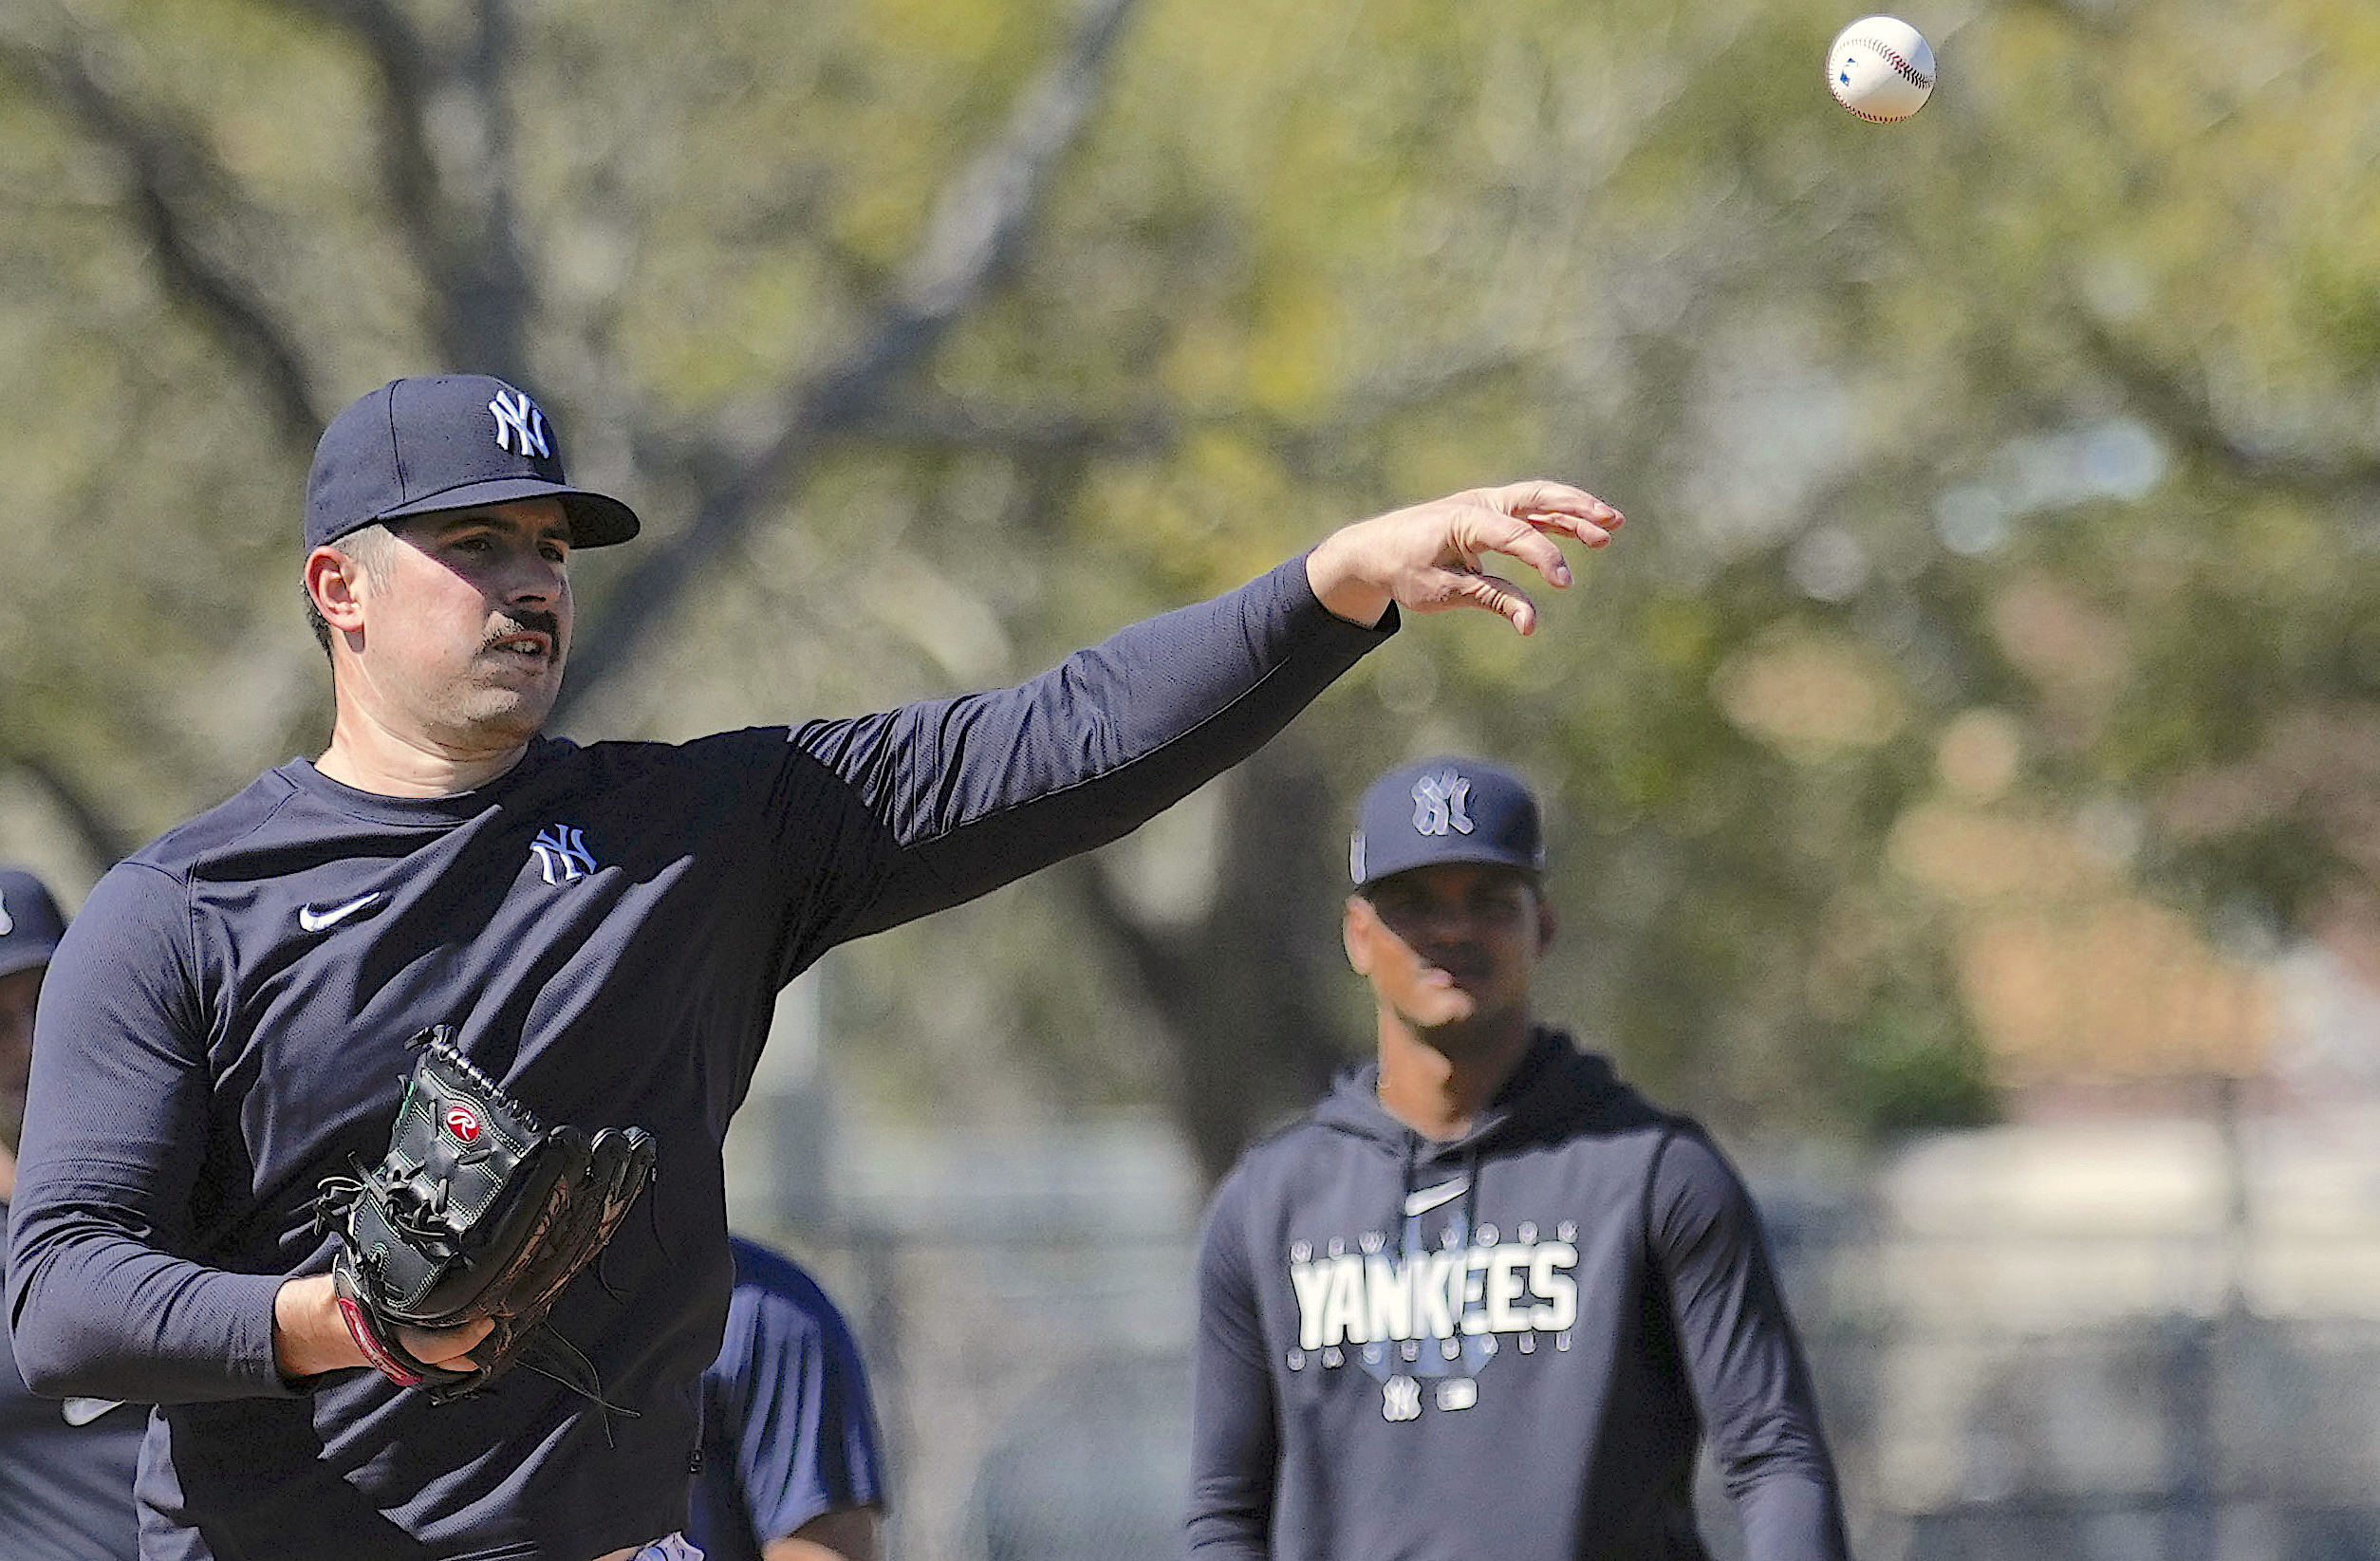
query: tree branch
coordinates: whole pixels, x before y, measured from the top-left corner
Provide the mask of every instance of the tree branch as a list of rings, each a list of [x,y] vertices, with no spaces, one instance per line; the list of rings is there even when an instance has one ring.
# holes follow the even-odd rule
[[[1102,416],[1040,406],[996,404],[939,393],[890,393],[853,410],[845,427],[886,441],[1027,454],[1099,452],[1126,455],[1156,454],[1175,448],[1187,431],[1229,427],[1252,430],[1295,468],[1311,469],[1318,451],[1343,446],[1352,436],[1527,364],[1536,352],[1497,344],[1442,362],[1416,362],[1356,386],[1334,407],[1316,418],[1294,425],[1243,405],[1212,414],[1184,414],[1161,408]]]
[[[1153,454],[1177,445],[1184,420],[1161,411],[1102,417],[1040,406],[992,404],[946,395],[907,395],[888,398],[855,411],[851,429],[892,443],[993,451],[1027,455],[1100,451],[1121,454]]]
[[[439,71],[423,40],[391,0],[279,0],[291,12],[333,27],[347,34],[372,65],[381,83],[387,107],[380,117],[380,163],[385,195],[399,216],[399,226],[426,271],[443,275],[447,261],[437,240],[442,230],[437,166],[424,135],[424,105],[434,93]]]
[[[1074,904],[1084,935],[1105,945],[1140,986],[1165,1028],[1165,1051],[1173,1063],[1170,1105],[1211,1184],[1224,1174],[1253,1136],[1270,1123],[1311,1104],[1348,1053],[1339,1017],[1349,982],[1336,931],[1344,864],[1329,833],[1312,827],[1315,799],[1329,796],[1321,757],[1292,731],[1274,739],[1227,776],[1229,821],[1221,832],[1215,901],[1193,925],[1177,928],[1150,928],[1111,882],[1112,862],[1078,858],[1051,870],[1052,880]]]
[[[511,13],[507,0],[474,0],[476,24],[471,47],[459,65],[442,61],[394,0],[278,0],[289,11],[335,27],[349,36],[371,64],[383,88],[378,151],[381,178],[404,241],[423,272],[438,314],[433,325],[446,367],[476,369],[517,381],[527,379],[525,338],[531,288],[519,247],[509,186],[511,131],[503,89],[511,48]],[[464,192],[442,167],[429,127],[449,87],[465,95],[480,114],[479,155],[471,162],[489,181],[486,191]]]
[[[255,232],[269,226],[264,214],[238,197],[232,178],[207,152],[202,138],[144,112],[116,80],[87,34],[36,40],[20,19],[0,30],[0,56],[37,80],[85,132],[118,154],[130,185],[131,203],[139,230],[151,244],[162,280],[261,381],[281,437],[295,450],[309,451],[325,417],[313,393],[306,353],[276,320],[251,277],[208,254],[198,236],[209,224],[200,210],[210,204],[228,213],[230,226]]]
[[[2076,335],[2095,365],[2120,384],[2158,429],[2214,467],[2244,482],[2287,489],[2327,499],[2365,495],[2380,488],[2380,458],[2364,452],[2344,456],[2258,449],[2226,428],[2208,397],[2161,366],[2092,315],[2076,314]]]
[[[653,547],[610,594],[601,623],[586,634],[573,656],[572,675],[555,713],[557,719],[608,679],[699,571],[740,534],[765,501],[796,489],[828,437],[866,423],[900,379],[926,358],[1018,253],[1040,196],[1089,115],[1125,22],[1140,0],[1092,0],[1054,62],[1021,96],[1001,136],[945,186],[919,245],[865,337],[845,355],[789,387],[780,397],[776,428],[750,456],[717,452],[697,470],[724,469],[724,475],[706,483],[688,524]]]

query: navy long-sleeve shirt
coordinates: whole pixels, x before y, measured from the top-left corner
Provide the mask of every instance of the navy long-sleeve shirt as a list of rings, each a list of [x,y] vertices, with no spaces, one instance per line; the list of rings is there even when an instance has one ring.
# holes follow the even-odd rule
[[[147,1407],[90,1399],[57,1400],[31,1395],[18,1371],[4,1329],[0,1329],[0,1556],[15,1561],[130,1561],[137,1552],[137,1517],[132,1492]],[[9,1204],[0,1200],[0,1222],[5,1222]]]
[[[1199,1271],[1189,1554],[1209,1561],[1707,1561],[1691,1504],[1698,1446],[1705,1433],[1742,1521],[1749,1561],[1841,1561],[1847,1552],[1836,1483],[1806,1372],[1752,1202],[1721,1154],[1691,1122],[1657,1110],[1559,1032],[1542,1030],[1497,1104],[1462,1139],[1440,1143],[1416,1134],[1379,1106],[1375,1067],[1350,1070],[1316,1112],[1253,1148],[1218,1191],[1206,1222]]]
[[[17,1360],[35,1390],[158,1403],[139,1488],[145,1556],[584,1560],[679,1528],[697,1436],[697,1381],[718,1347],[731,1280],[719,1144],[750,1081],[779,988],[833,944],[953,904],[1123,833],[1250,752],[1394,626],[1361,630],[1326,612],[1295,560],[1236,592],[1138,624],[1021,686],[853,719],[730,733],[681,744],[535,742],[511,772],[468,794],[400,799],[353,790],[293,760],[105,874],[54,957],[42,1002],[8,1269]],[[659,1142],[659,1172],[600,1262],[562,1295],[550,1323],[595,1365],[615,1416],[525,1369],[448,1405],[358,1368],[292,1386],[275,1370],[271,1306],[284,1277],[326,1270],[333,1247],[311,1224],[318,1182],[383,1153],[413,1033],[451,1024],[471,1058],[549,1122],[643,1125]]]

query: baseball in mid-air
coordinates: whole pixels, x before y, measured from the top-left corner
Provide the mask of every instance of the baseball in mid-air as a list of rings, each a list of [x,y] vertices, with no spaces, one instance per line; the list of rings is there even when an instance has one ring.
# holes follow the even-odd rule
[[[1906,119],[1925,105],[1937,79],[1934,54],[1924,36],[1905,21],[1880,14],[1854,21],[1840,31],[1831,46],[1826,65],[1829,88],[1837,102],[1850,113],[1874,122],[1891,122]]]

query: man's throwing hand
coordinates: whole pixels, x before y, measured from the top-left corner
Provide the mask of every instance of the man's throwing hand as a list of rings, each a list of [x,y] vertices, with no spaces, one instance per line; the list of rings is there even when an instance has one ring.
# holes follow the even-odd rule
[[[1536,607],[1526,592],[1481,567],[1487,554],[1503,553],[1528,564],[1557,589],[1571,585],[1571,572],[1553,536],[1569,536],[1590,548],[1602,548],[1625,520],[1619,511],[1582,490],[1544,479],[1468,491],[1343,527],[1313,548],[1306,560],[1310,584],[1323,605],[1340,618],[1365,625],[1377,623],[1392,601],[1412,612],[1432,613],[1465,606],[1487,608],[1506,617],[1525,636],[1535,627]]]

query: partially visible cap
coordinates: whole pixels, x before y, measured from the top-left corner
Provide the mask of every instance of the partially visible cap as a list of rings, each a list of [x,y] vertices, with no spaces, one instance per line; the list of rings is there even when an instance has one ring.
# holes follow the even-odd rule
[[[1362,799],[1350,846],[1350,877],[1358,888],[1412,868],[1448,863],[1495,864],[1536,873],[1544,864],[1538,807],[1527,785],[1508,770],[1470,758],[1438,757],[1393,770],[1373,782]]]
[[[65,921],[48,889],[32,873],[17,868],[0,867],[0,977],[47,964],[64,932]]]
[[[414,515],[540,497],[559,499],[570,522],[572,546],[583,548],[625,542],[639,533],[636,512],[619,500],[567,484],[558,434],[527,392],[482,374],[398,379],[351,403],[333,419],[319,440],[308,480],[303,537],[309,550],[370,524]]]

